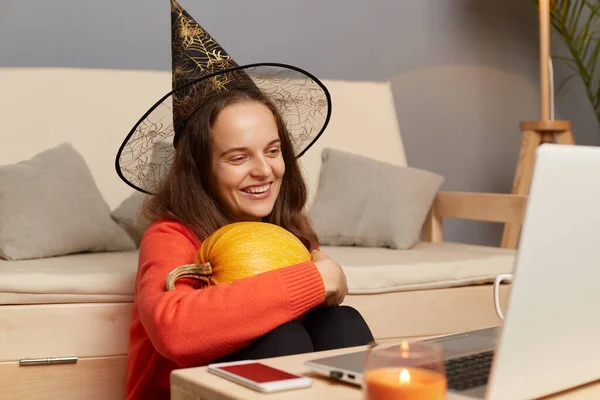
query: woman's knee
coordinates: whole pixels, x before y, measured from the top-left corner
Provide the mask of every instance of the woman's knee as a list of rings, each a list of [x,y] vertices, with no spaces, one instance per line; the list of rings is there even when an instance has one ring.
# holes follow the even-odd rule
[[[251,345],[256,358],[262,358],[283,356],[288,355],[305,353],[314,351],[313,345],[310,337],[307,331],[301,324],[292,321],[279,326],[258,339]]]
[[[338,306],[336,307],[325,307],[312,310],[307,317],[305,324],[306,329],[312,340],[316,351],[345,347],[364,345],[374,340],[372,334],[368,325],[358,310],[348,306]]]
[[[333,311],[335,317],[344,319],[350,321],[355,321],[364,322],[363,318],[359,311],[354,308],[350,306],[341,305],[336,307],[330,307],[331,311]]]
[[[307,333],[306,329],[299,323],[292,321],[287,323],[283,324],[266,334],[263,338],[268,338],[268,340],[279,343],[288,344],[296,344],[300,346],[310,343],[310,338]]]
[[[314,351],[314,349],[310,336],[304,327],[299,323],[292,321],[278,327],[258,338],[245,347],[233,353],[227,355],[213,362],[227,362],[252,359],[257,359],[282,356],[305,353]]]
[[[337,325],[341,324],[344,326],[348,325],[352,326],[359,325],[366,325],[366,323],[359,311],[352,307],[348,306],[337,306],[333,307],[326,307],[316,308],[312,310],[310,315],[311,319],[318,320],[321,322],[328,321]]]

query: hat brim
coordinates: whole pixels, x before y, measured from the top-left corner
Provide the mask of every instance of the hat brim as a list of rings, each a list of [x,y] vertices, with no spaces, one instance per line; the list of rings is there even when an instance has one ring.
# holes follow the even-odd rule
[[[297,67],[279,63],[257,63],[222,70],[192,81],[169,92],[159,100],[144,114],[127,135],[116,154],[115,167],[120,178],[134,189],[147,194],[154,194],[167,175],[173,161],[175,150],[173,143],[175,135],[174,112],[173,103],[176,102],[178,112],[184,111],[183,118],[179,115],[177,128],[178,134],[182,131],[186,121],[202,103],[202,99],[245,84],[243,81],[249,77],[254,88],[257,88],[271,100],[279,110],[291,137],[296,157],[301,157],[320,137],[328,124],[331,114],[331,96],[324,84],[311,74]],[[184,102],[192,98],[192,102]]]

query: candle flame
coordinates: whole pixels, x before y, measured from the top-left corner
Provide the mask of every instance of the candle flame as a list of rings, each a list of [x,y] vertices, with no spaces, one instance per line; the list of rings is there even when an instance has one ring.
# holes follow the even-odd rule
[[[409,384],[411,379],[409,371],[405,369],[402,369],[399,376],[399,382],[404,385]]]

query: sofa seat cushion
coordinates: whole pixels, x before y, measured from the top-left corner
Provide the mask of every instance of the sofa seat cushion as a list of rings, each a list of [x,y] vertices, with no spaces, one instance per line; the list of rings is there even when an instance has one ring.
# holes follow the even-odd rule
[[[322,250],[342,265],[348,279],[349,293],[354,294],[378,293],[452,287],[492,282],[497,274],[512,272],[515,252],[511,250],[449,242],[437,243],[418,242],[411,250],[395,250],[384,248],[344,247],[323,246]],[[137,268],[138,251],[124,251],[122,252],[88,253],[33,260],[10,261],[0,260],[0,304],[35,304],[101,302],[131,302]]]
[[[27,304],[70,303],[99,302],[131,302],[133,298],[133,290],[137,268],[138,250],[130,251],[91,253],[83,253],[51,258],[12,261],[0,260],[0,304]]]
[[[411,250],[396,250],[384,248],[344,247],[323,246],[322,250],[339,263],[346,273],[350,294],[365,294],[453,287],[493,282],[496,275],[513,272],[516,250],[448,242],[435,243],[418,242]]]

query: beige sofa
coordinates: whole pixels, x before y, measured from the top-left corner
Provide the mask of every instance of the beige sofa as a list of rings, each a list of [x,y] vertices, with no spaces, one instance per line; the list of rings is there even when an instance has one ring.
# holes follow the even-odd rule
[[[137,266],[137,250],[130,251],[90,253],[40,259],[0,262],[0,398],[70,398],[119,399],[124,392],[133,283]],[[443,242],[441,221],[446,217],[505,222],[520,222],[524,213],[525,198],[506,195],[439,192],[424,224],[422,240],[409,250],[357,247],[324,247],[346,270],[350,291],[345,303],[361,310],[378,340],[435,335],[499,324],[494,311],[490,284],[496,274],[512,272],[515,250]],[[121,70],[0,68],[2,139],[0,164],[10,164],[25,160],[60,143],[69,142],[83,155],[110,210],[116,208],[134,192],[117,177],[114,167],[114,156],[126,133],[151,105],[171,88],[170,72]],[[322,148],[332,147],[403,166],[406,161],[389,82],[353,82],[325,80],[334,100],[330,125],[320,141],[302,159],[310,191],[310,201],[314,201],[320,170]],[[19,360],[77,356],[77,363],[61,365],[19,366]]]

